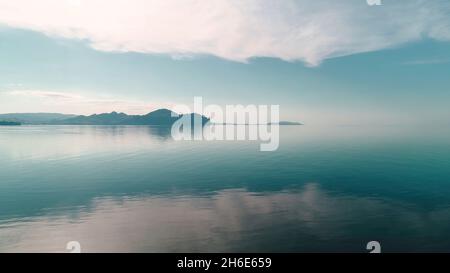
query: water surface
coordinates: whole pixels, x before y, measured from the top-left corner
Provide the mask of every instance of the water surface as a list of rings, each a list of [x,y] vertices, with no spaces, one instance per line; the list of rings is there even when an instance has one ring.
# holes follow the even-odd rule
[[[350,126],[344,127],[281,126],[280,149],[274,152],[260,152],[258,141],[172,141],[169,128],[137,126],[22,126],[18,127],[0,127],[0,252],[63,252],[68,241],[79,241],[86,252],[365,252],[366,242],[374,240],[381,241],[383,251],[450,251],[450,130],[446,128],[363,127]]]

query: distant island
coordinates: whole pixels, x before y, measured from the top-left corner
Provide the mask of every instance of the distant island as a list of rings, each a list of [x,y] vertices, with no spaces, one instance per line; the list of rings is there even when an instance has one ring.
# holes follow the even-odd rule
[[[42,124],[47,124],[60,120],[76,117],[76,115],[69,115],[54,113],[15,113],[13,114],[0,114],[0,120],[3,121],[18,122],[22,124],[33,124],[31,125],[37,124],[35,125]]]
[[[160,109],[144,115],[128,115],[124,113],[111,112],[111,113],[96,114],[88,116],[80,115],[70,115],[46,113],[26,114],[0,114],[0,119],[23,124],[34,125],[145,125],[170,126],[180,118],[186,115],[190,116],[192,123],[195,118],[199,118],[202,120],[202,124],[206,124],[210,119],[195,113],[189,114],[179,115],[167,109]]]
[[[20,126],[21,124],[20,122],[8,121],[0,121],[0,126]]]
[[[70,115],[55,113],[28,113],[6,114],[0,114],[0,125],[76,125],[143,125],[166,126],[170,126],[181,117],[188,115],[193,123],[195,117],[201,119],[203,125],[211,121],[209,118],[196,113],[186,114],[181,114],[179,115],[168,109],[160,109],[144,115],[128,115],[124,113],[113,112],[109,113],[95,114],[87,116],[83,115]],[[289,121],[281,121],[277,123],[268,123],[263,125],[303,125],[302,123]],[[224,123],[220,125],[250,125],[248,124]],[[220,124],[219,123],[210,123],[219,125]]]
[[[267,123],[270,125],[289,125],[294,126],[305,125],[299,122],[285,121],[281,121],[277,123]]]
[[[259,124],[241,123],[214,123],[212,124],[219,125],[290,125],[294,126],[305,125],[299,122],[285,121],[281,121],[277,123],[269,123],[271,122],[264,124]]]

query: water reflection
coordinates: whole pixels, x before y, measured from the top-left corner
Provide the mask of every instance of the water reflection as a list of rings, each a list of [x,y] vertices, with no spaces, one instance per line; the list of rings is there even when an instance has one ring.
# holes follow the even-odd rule
[[[259,152],[259,143],[248,141],[172,141],[167,135],[170,129],[141,126],[26,126],[17,128],[0,128],[0,251],[64,251],[66,241],[80,240],[85,251],[198,251],[365,251],[365,242],[373,240],[382,241],[384,251],[450,251],[450,240],[446,237],[450,229],[450,165],[449,130],[420,131],[416,128],[406,130],[395,128],[335,128],[281,127],[280,150],[268,153]]]
[[[449,250],[450,241],[445,234],[450,228],[450,208],[442,208],[426,212],[408,203],[397,203],[393,201],[334,194],[323,190],[316,184],[310,183],[302,189],[292,192],[257,193],[239,189],[221,191],[212,196],[151,196],[120,198],[101,198],[94,200],[90,207],[74,208],[63,215],[49,213],[43,216],[26,218],[18,221],[0,223],[0,251],[30,252],[62,252],[68,241],[76,240],[81,242],[84,252],[230,252],[234,251],[253,252],[286,251],[350,251],[365,252],[364,243],[371,240],[379,240],[385,245],[384,249],[394,251],[404,251]],[[430,233],[422,233],[426,229]]]
[[[86,154],[107,151],[119,151],[122,149],[136,149],[140,146],[153,147],[158,144],[158,142],[171,140],[170,135],[170,128],[164,127],[137,126],[133,127],[120,126],[25,126],[10,129],[0,128],[0,151],[5,156],[9,155],[12,159],[16,159],[20,160],[34,158],[45,158],[57,156],[78,156]]]

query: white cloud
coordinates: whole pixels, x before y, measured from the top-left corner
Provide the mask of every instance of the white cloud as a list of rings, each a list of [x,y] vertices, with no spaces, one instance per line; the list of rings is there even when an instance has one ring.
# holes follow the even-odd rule
[[[32,112],[56,112],[76,114],[84,114],[89,115],[95,113],[103,113],[115,111],[120,112],[124,112],[128,114],[145,114],[159,108],[172,108],[173,105],[169,103],[150,103],[144,101],[107,96],[86,96],[81,94],[70,92],[60,92],[41,90],[12,90],[8,91],[0,92],[0,97],[5,96],[0,101],[0,109],[7,109],[12,101],[16,108],[10,110],[13,112],[30,112],[32,108]],[[19,104],[23,108],[16,109]]]
[[[311,65],[318,65],[324,59],[393,47],[427,37],[442,40],[450,40],[450,0],[383,0],[383,6],[369,6],[365,0],[324,0],[320,1],[300,0],[105,0],[42,0],[38,1],[20,0],[0,0],[0,23],[13,27],[29,29],[46,33],[47,35],[88,40],[91,46],[96,50],[170,54],[174,56],[187,56],[197,54],[210,54],[223,58],[238,61],[245,61],[253,57],[274,57],[289,61],[302,60]]]
[[[6,92],[10,95],[29,96],[35,97],[46,98],[56,100],[85,100],[82,96],[74,94],[70,94],[66,93],[49,91],[33,90],[13,90],[15,91],[10,91]]]

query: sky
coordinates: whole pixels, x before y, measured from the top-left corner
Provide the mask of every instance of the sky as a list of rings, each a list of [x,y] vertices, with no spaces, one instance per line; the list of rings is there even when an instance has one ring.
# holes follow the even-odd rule
[[[299,121],[309,124],[397,124],[450,123],[450,0],[383,0],[381,6],[369,6],[365,0],[321,0],[317,1],[297,0],[67,0],[0,0],[0,113],[25,112],[54,112],[76,114],[89,114],[116,111],[132,114],[144,114],[161,107],[171,108],[177,104],[192,105],[195,96],[202,96],[204,104],[259,104],[280,105],[281,119]]]

